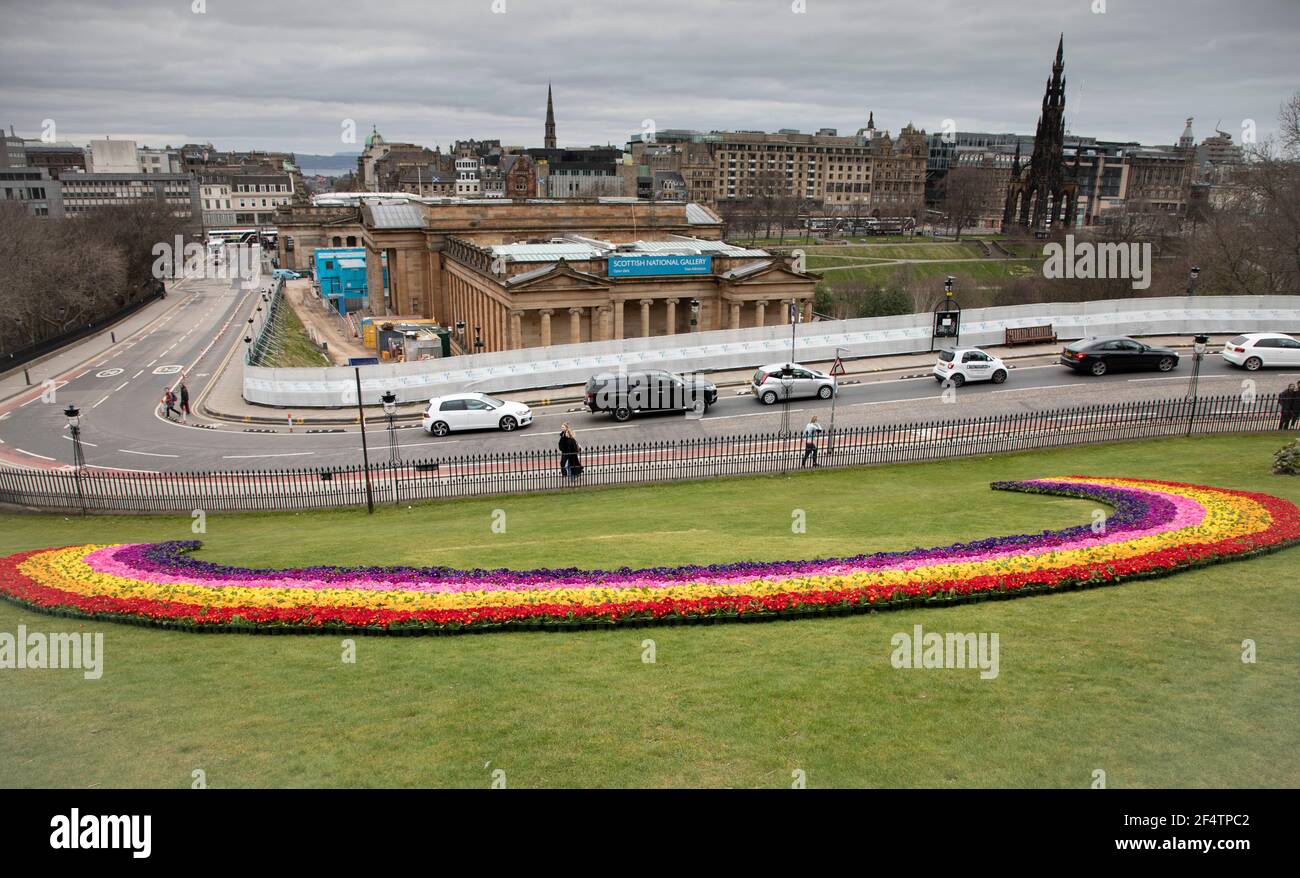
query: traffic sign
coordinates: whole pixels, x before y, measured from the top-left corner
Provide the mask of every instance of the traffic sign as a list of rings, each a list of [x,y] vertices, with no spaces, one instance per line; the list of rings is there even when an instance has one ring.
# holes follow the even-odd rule
[[[841,358],[838,355],[829,373],[833,376],[842,376],[846,374],[845,368]]]

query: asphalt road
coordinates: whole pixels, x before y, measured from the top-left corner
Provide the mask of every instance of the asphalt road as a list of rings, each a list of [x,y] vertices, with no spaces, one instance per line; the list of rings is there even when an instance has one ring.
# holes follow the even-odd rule
[[[82,408],[85,458],[92,467],[150,471],[258,470],[354,464],[361,460],[360,437],[356,427],[322,432],[243,426],[193,417],[187,426],[164,420],[157,413],[160,396],[186,371],[192,399],[197,399],[226,356],[236,356],[258,297],[216,280],[188,280],[175,308],[131,337],[115,352],[68,377],[48,403],[37,399],[0,409],[0,460],[10,465],[48,467],[72,463],[72,448],[62,410],[70,402]],[[1192,367],[1186,355],[1174,373],[1111,374],[1100,378],[1079,375],[1046,357],[1015,361],[1005,385],[969,384],[946,397],[925,367],[873,375],[858,384],[844,384],[835,403],[836,427],[936,421],[1094,404],[1183,397]],[[494,432],[457,433],[438,440],[412,425],[397,428],[402,457],[410,459],[554,448],[561,423],[571,423],[584,447],[725,435],[772,433],[783,428],[783,406],[766,407],[734,388],[722,387],[719,400],[701,420],[675,414],[641,415],[624,424],[565,405],[534,408],[534,424],[510,435]],[[1275,371],[1247,374],[1211,354],[1203,362],[1200,385],[1202,395],[1236,395],[1252,379],[1260,393],[1277,392],[1300,373]],[[813,399],[790,402],[787,423],[798,431],[814,412],[829,428],[832,402]],[[388,439],[382,422],[369,422],[367,433],[372,461],[388,459]]]

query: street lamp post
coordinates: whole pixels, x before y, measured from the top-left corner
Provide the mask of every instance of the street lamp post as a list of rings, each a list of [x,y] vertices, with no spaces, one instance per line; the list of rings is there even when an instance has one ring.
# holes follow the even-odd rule
[[[1189,283],[1187,293],[1188,297],[1196,295],[1196,286],[1200,271],[1199,267],[1194,266],[1190,269],[1189,278]]]
[[[1194,337],[1193,352],[1193,367],[1186,398],[1189,404],[1189,413],[1187,435],[1191,433],[1195,417],[1197,405],[1199,374],[1202,361],[1208,348],[1209,339],[1207,335],[1201,334]]]
[[[464,321],[456,320],[454,324],[456,331],[460,338],[460,344],[463,353],[466,349],[467,345],[466,343],[465,332],[466,325]]]
[[[693,298],[689,300],[691,332],[695,332],[697,328],[701,304],[698,299]]]
[[[481,327],[475,325],[474,329],[475,333],[474,349],[476,354],[481,352],[484,346],[484,343],[481,337]]]
[[[396,465],[400,460],[400,454],[394,420],[396,412],[396,395],[391,391],[386,391],[381,398],[382,405],[388,421],[389,453],[390,464]]]
[[[74,476],[80,509],[82,514],[86,514],[86,507],[82,482],[82,476],[85,465],[84,455],[80,435],[80,411],[75,405],[69,404],[64,411],[73,445],[74,465]]]
[[[374,512],[373,492],[371,482],[371,476],[368,459],[368,450],[365,427],[365,415],[362,400],[362,394],[359,367],[354,367],[358,412],[363,458],[363,467],[364,471],[368,513]]]

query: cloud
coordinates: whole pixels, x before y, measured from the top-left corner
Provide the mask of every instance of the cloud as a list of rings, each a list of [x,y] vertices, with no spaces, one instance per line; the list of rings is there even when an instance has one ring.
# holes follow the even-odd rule
[[[790,0],[661,0],[643,4],[581,0],[504,0],[505,13],[494,13],[494,0],[385,0],[275,4],[245,0],[205,0],[206,12],[196,15],[187,0],[52,0],[8,7],[0,43],[0,121],[34,137],[45,119],[55,119],[61,137],[132,133],[141,142],[211,141],[224,148],[276,148],[325,153],[356,149],[340,139],[342,120],[353,119],[361,136],[375,124],[387,139],[446,145],[456,138],[493,138],[523,146],[541,145],[547,81],[554,83],[558,134],[562,144],[623,143],[649,117],[659,128],[857,130],[874,109],[878,126],[895,131],[908,122],[932,131],[951,117],[961,130],[1032,132],[1059,33],[1066,33],[1067,120],[1072,132],[1107,139],[1173,143],[1188,116],[1195,116],[1198,139],[1218,123],[1231,132],[1253,118],[1263,135],[1274,128],[1279,103],[1300,85],[1295,39],[1300,29],[1300,4],[1285,0],[1232,4],[1215,0],[1109,0],[1105,14],[1093,13],[1094,0],[933,0],[910,4],[864,0],[806,0],[806,13],[794,13]]]

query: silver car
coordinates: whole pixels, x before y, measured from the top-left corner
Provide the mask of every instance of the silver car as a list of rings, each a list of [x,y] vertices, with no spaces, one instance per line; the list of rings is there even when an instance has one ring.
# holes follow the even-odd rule
[[[827,373],[795,363],[778,363],[760,367],[751,378],[751,386],[755,399],[766,405],[771,405],[786,399],[811,398],[830,399],[836,392],[836,379]]]

